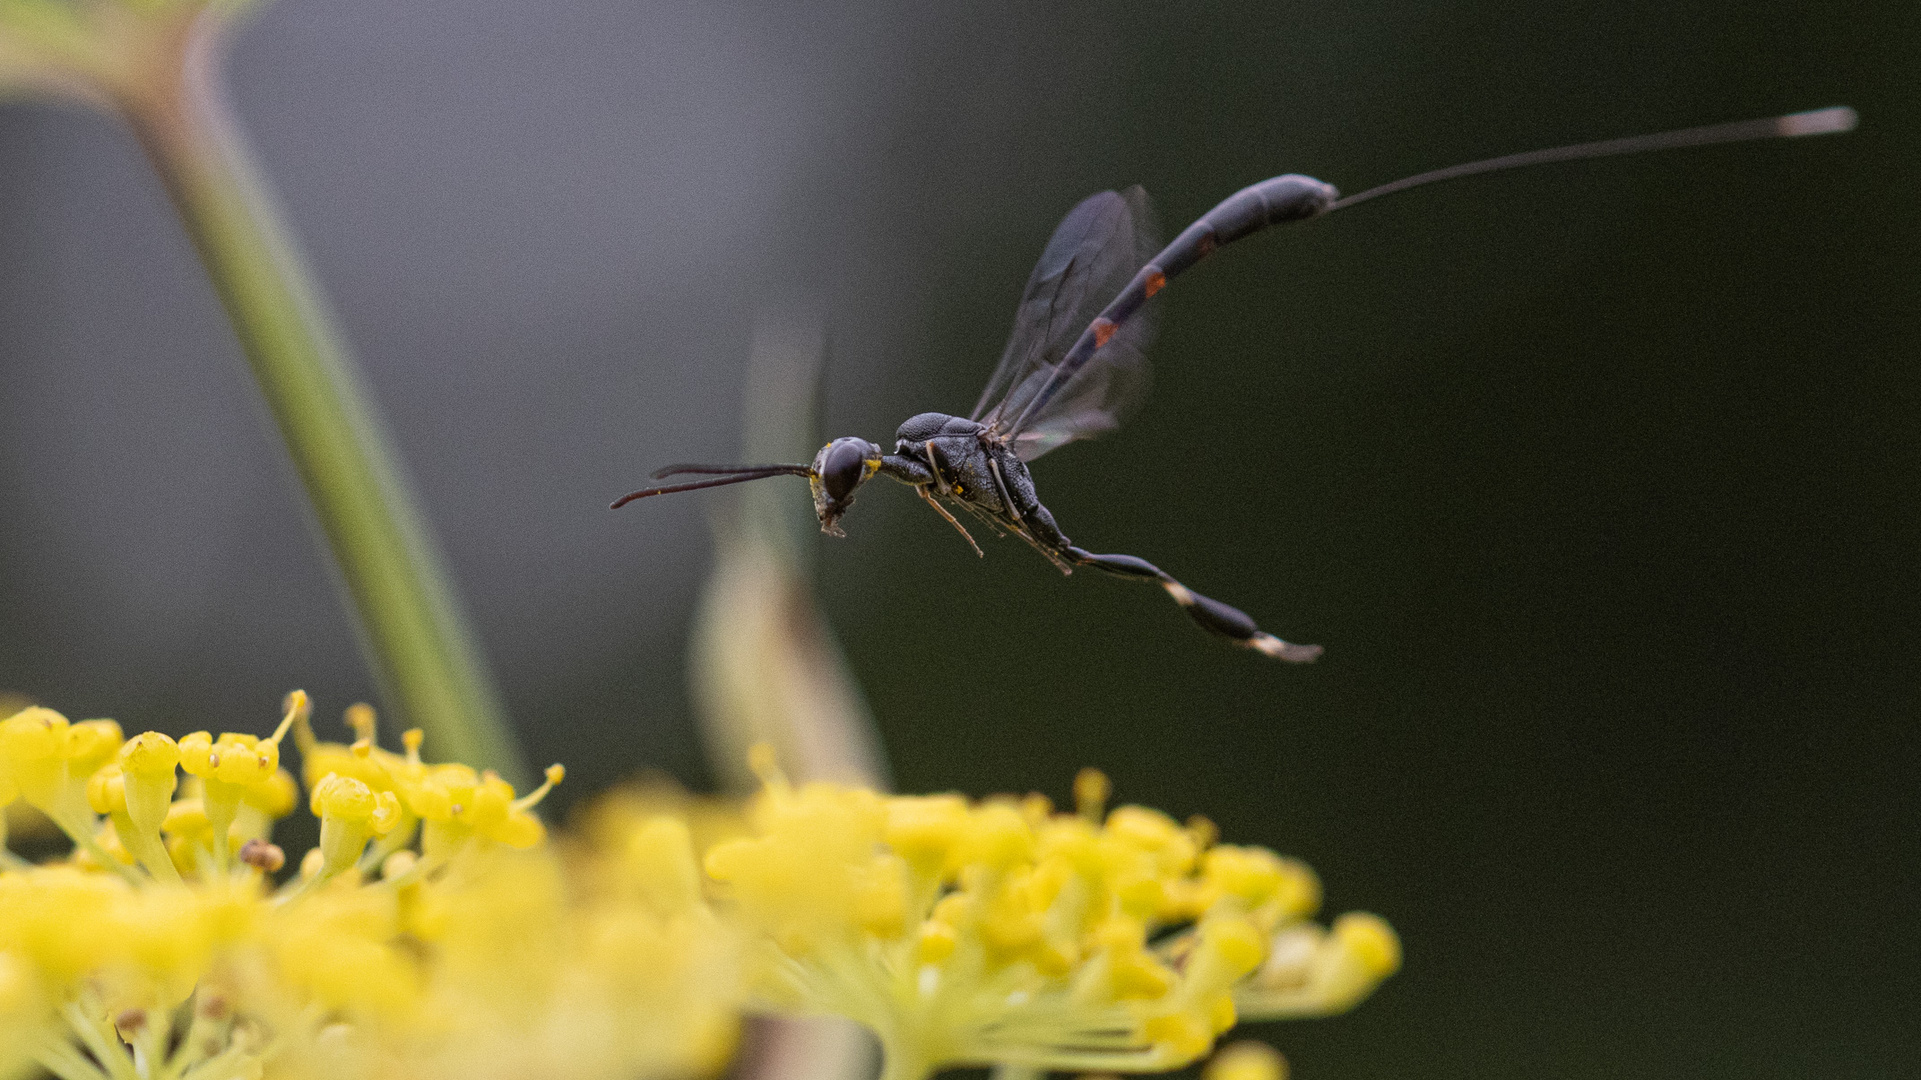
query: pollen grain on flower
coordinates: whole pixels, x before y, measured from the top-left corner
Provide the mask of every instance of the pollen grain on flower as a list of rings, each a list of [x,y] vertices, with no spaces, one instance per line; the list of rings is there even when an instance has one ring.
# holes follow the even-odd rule
[[[495,774],[421,759],[419,734],[407,733],[401,754],[377,747],[371,710],[356,711],[360,738],[348,746],[315,738],[305,694],[293,694],[273,736],[141,733],[127,740],[112,721],[71,722],[53,710],[32,706],[0,720],[0,804],[23,801],[47,816],[73,840],[71,855],[35,865],[9,852],[0,864],[0,1078],[37,1068],[66,1080],[238,1080],[257,1077],[686,1077],[716,1070],[733,1047],[738,977],[733,937],[703,899],[689,830],[672,816],[649,816],[562,853],[533,811],[563,773],[522,797]],[[320,846],[293,860],[271,841],[274,822],[305,802],[320,820]],[[302,750],[308,799],[278,761],[279,741],[291,731]],[[288,861],[303,869],[278,886],[269,875]]]
[[[1078,813],[1055,813],[1044,798],[886,797],[861,788],[822,783],[793,787],[763,759],[764,788],[749,809],[750,835],[714,845],[704,862],[728,909],[757,939],[751,979],[757,1006],[782,1013],[846,1015],[873,1030],[886,1053],[885,1080],[918,1080],[938,1068],[966,1063],[1091,1072],[1148,1072],[1175,1068],[1200,1058],[1237,1019],[1339,1011],[1355,1004],[1398,966],[1398,944],[1383,919],[1345,915],[1328,931],[1310,920],[1320,904],[1319,882],[1305,865],[1261,848],[1216,844],[1211,822],[1184,826],[1158,811],[1131,805],[1105,811],[1107,778],[1088,771],[1075,781]]]

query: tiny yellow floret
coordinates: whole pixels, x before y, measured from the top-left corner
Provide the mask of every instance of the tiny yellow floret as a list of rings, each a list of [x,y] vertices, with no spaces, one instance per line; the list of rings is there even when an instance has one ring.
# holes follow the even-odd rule
[[[175,741],[162,733],[149,731],[141,733],[120,748],[119,766],[126,773],[139,776],[172,776],[181,760],[181,752]]]
[[[1398,971],[1401,964],[1401,947],[1398,937],[1386,921],[1371,913],[1351,912],[1340,916],[1332,926],[1332,934],[1354,957],[1364,971],[1377,978],[1384,978]]]
[[[1210,1059],[1202,1073],[1202,1080],[1287,1080],[1288,1071],[1285,1059],[1272,1047],[1265,1043],[1252,1040],[1242,1040],[1223,1047]]]

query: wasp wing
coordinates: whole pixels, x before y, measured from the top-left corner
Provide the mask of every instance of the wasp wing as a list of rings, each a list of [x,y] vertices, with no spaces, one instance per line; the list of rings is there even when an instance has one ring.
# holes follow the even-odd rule
[[[1151,370],[1144,351],[1154,332],[1155,314],[1148,310],[1129,320],[1108,344],[1100,349],[1086,366],[1074,374],[1048,402],[1004,437],[1023,461],[1030,462],[1048,452],[1070,442],[1099,436],[1115,429],[1144,402],[1151,382]]]
[[[1034,397],[1057,378],[1059,362],[1074,341],[1112,297],[1116,295],[1158,247],[1145,193],[1135,186],[1124,193],[1103,192],[1083,200],[1061,221],[1032,273],[1020,303],[1010,341],[972,416],[1029,461],[1056,446],[1112,430],[1145,393],[1147,383],[1145,350],[1153,332],[1152,312],[1142,312],[1122,326],[1108,343],[1034,415],[1022,417]],[[1021,417],[1020,431],[1011,427]]]

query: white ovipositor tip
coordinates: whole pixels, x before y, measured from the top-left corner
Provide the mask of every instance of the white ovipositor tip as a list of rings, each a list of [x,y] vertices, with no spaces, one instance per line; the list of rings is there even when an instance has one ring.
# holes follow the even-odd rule
[[[1858,115],[1854,109],[1845,105],[1786,115],[1777,120],[1780,136],[1789,137],[1850,132],[1858,125]]]

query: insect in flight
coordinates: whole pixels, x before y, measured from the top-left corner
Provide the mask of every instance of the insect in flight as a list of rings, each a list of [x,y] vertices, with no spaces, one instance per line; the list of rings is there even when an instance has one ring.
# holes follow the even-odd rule
[[[959,507],[995,532],[1020,536],[1064,573],[1083,566],[1160,586],[1204,629],[1270,657],[1297,662],[1316,660],[1322,647],[1287,642],[1262,630],[1243,611],[1193,591],[1148,561],[1126,554],[1095,554],[1072,543],[1039,500],[1027,464],[1058,446],[1111,431],[1142,397],[1155,310],[1144,306],[1171,280],[1219,248],[1275,224],[1311,219],[1355,204],[1430,183],[1523,166],[1714,143],[1844,132],[1855,126],[1854,110],[1838,107],[1767,119],[1721,124],[1510,155],[1420,174],[1341,199],[1333,186],[1302,175],[1283,175],[1249,186],[1217,205],[1157,252],[1142,189],[1095,194],[1077,205],[1057,227],[1027,283],[1003,357],[968,417],[927,411],[900,425],[892,453],[860,437],[838,437],[819,450],[812,463],[726,466],[679,464],[656,471],[653,479],[692,474],[710,477],[634,491],[613,502],[614,509],[640,498],[786,475],[808,477],[821,529],[835,536],[859,486],[878,474],[908,485],[980,553],[980,547],[947,506]]]

